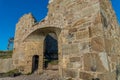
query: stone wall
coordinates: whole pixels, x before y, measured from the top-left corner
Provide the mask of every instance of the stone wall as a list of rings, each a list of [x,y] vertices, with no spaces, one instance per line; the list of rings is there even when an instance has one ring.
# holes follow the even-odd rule
[[[103,25],[104,33],[105,45],[105,49],[107,53],[109,62],[111,63],[109,63],[110,65],[110,71],[114,71],[116,70],[116,66],[120,64],[119,60],[120,60],[119,54],[120,56],[119,52],[120,54],[120,42],[119,44],[120,40],[120,36],[119,25],[115,15],[115,11],[114,13],[112,6],[109,1],[105,0],[107,1],[103,1],[101,0],[100,4],[101,2],[101,12]]]
[[[119,44],[120,38],[120,33],[118,25],[115,14],[112,8],[111,4],[109,0],[51,0],[49,5],[48,6],[49,9],[48,14],[45,19],[38,23],[35,23],[35,20],[31,14],[24,15],[17,24],[16,29],[15,44],[15,48],[13,56],[13,62],[15,67],[22,67],[23,72],[27,73],[31,72],[32,56],[36,54],[40,56],[41,56],[39,67],[40,67],[38,72],[42,72],[43,59],[44,39],[47,34],[52,32],[56,34],[57,35],[58,43],[59,68],[59,72],[60,78],[62,80],[70,79],[77,80],[91,80],[94,78],[98,78],[101,80],[116,80],[116,67],[119,63],[120,59],[119,58],[120,48]]]
[[[13,65],[12,64],[12,60],[13,62],[12,58],[7,58],[9,59],[0,59],[0,73],[2,73],[9,72],[9,71],[14,69]]]

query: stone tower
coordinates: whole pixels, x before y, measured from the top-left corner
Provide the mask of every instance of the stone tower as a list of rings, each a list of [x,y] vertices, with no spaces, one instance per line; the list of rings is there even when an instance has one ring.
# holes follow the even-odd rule
[[[120,53],[120,42],[119,44],[120,38],[119,25],[118,25],[115,14],[112,8],[111,4],[109,0],[51,0],[49,1],[48,10],[49,8],[48,14],[45,19],[44,19],[40,22],[36,22],[34,18],[31,14],[27,14],[22,17],[19,21],[16,26],[16,30],[14,46],[13,62],[14,66],[24,73],[28,73],[32,72],[32,59],[34,55],[38,55],[39,56],[38,73],[42,73],[43,71],[43,64],[44,40],[47,34],[52,33],[54,33],[58,42],[58,48],[59,66],[59,70],[60,80],[72,79],[75,80],[91,80],[95,78],[95,79],[106,80],[116,80],[116,66],[120,64]]]

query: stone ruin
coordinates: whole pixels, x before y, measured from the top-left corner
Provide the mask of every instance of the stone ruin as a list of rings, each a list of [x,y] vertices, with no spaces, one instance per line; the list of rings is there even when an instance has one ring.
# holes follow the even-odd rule
[[[60,80],[114,80],[120,80],[120,48],[120,31],[118,23],[116,17],[115,13],[112,8],[110,0],[51,0],[49,1],[48,10],[49,8],[48,13],[46,17],[40,22],[36,22],[35,18],[33,17],[31,13],[27,14],[26,14],[22,17],[20,19],[16,26],[16,29],[14,45],[14,53],[12,57],[13,59],[13,63],[14,67],[18,69],[23,73],[25,74],[30,73],[33,71],[33,67],[37,67],[36,72],[39,74],[43,73],[44,69],[43,70],[44,60],[45,44],[44,44],[46,36],[49,35],[55,39],[58,43],[58,47],[59,77]],[[34,61],[33,62],[33,58],[37,61],[37,63],[36,61],[37,66],[33,65]]]

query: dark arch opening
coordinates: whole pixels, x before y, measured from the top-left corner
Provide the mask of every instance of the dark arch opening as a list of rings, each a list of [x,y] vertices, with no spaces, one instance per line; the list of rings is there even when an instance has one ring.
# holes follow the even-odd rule
[[[53,33],[48,34],[45,38],[44,43],[44,64],[43,69],[46,70],[58,70],[58,43],[56,35]]]
[[[33,73],[38,70],[39,58],[39,56],[38,55],[34,55],[32,59],[32,73]]]

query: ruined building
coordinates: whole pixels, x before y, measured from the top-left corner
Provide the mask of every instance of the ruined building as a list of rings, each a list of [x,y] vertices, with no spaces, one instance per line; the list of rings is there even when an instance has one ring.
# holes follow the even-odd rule
[[[57,44],[58,49],[57,51],[58,55],[59,69],[59,76],[60,80],[72,79],[75,80],[91,80],[94,78],[102,80],[115,80],[119,77],[120,73],[120,37],[119,26],[116,19],[116,16],[109,0],[50,0],[49,2],[48,9],[48,13],[46,17],[40,22],[36,22],[36,21],[32,15],[33,14],[26,14],[22,17],[20,19],[16,26],[16,29],[14,45],[13,64],[13,66],[21,71],[21,72],[26,74],[35,71],[40,74],[43,73],[44,58],[45,46],[45,40],[48,35],[50,36],[57,41],[58,46]]]

